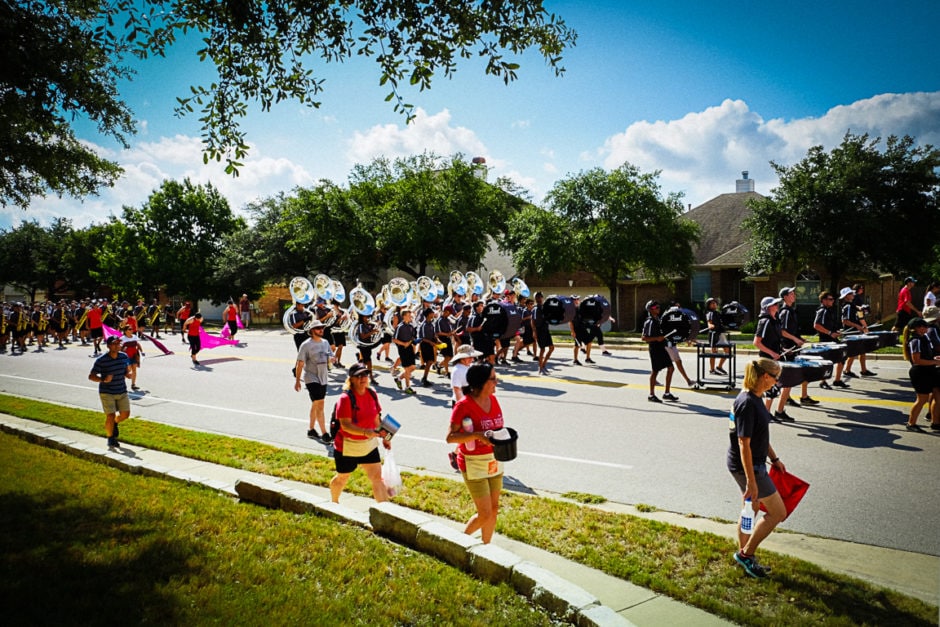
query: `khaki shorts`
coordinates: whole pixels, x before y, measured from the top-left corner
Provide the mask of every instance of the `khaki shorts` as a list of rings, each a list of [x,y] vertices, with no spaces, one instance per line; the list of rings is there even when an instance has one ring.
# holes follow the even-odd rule
[[[475,480],[471,480],[467,478],[467,474],[464,470],[462,474],[465,483],[472,498],[488,497],[492,494],[501,492],[503,483],[503,473],[492,477]]]
[[[120,394],[99,393],[99,397],[105,414],[130,413],[130,405],[127,392]]]

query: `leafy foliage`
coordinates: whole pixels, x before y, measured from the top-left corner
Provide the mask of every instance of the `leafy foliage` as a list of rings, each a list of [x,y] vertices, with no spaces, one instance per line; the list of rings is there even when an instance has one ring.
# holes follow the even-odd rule
[[[591,272],[610,290],[612,308],[617,311],[617,285],[619,280],[640,270],[653,277],[664,277],[670,274],[687,272],[692,262],[692,247],[697,237],[697,225],[682,218],[681,196],[674,194],[664,198],[656,181],[659,172],[643,173],[627,162],[619,168],[609,172],[596,168],[558,181],[547,196],[548,210],[533,210],[519,215],[511,222],[507,242],[511,247],[515,262],[522,267],[542,273],[580,268]]]
[[[744,224],[754,235],[753,247],[746,268],[750,272],[787,268],[796,270],[819,263],[826,269],[833,291],[843,277],[887,271],[897,276],[918,271],[933,259],[931,253],[940,224],[940,153],[931,146],[915,147],[912,137],[888,137],[883,151],[878,149],[881,139],[847,133],[839,146],[826,153],[822,146],[813,146],[803,160],[789,168],[772,162],[781,184],[768,198],[752,202],[753,213]]]
[[[50,191],[81,197],[113,183],[122,170],[78,141],[72,128],[72,116],[84,116],[96,124],[99,131],[126,146],[126,136],[135,130],[132,114],[118,94],[117,83],[133,74],[123,64],[128,54],[143,58],[163,55],[181,37],[195,33],[203,41],[197,57],[214,65],[218,77],[208,85],[191,85],[189,94],[177,96],[179,116],[199,112],[206,160],[225,161],[227,172],[236,176],[249,148],[240,124],[254,102],[264,111],[288,99],[316,108],[325,82],[313,68],[318,62],[343,63],[358,57],[372,58],[378,66],[377,81],[390,88],[386,101],[394,101],[394,109],[411,119],[414,106],[405,102],[400,89],[406,85],[428,90],[437,74],[452,77],[460,60],[477,56],[485,62],[485,72],[508,83],[516,79],[520,64],[504,55],[516,56],[534,47],[556,74],[564,73],[560,54],[576,42],[576,34],[560,19],[546,11],[541,0],[476,1],[442,0],[379,2],[372,0],[281,0],[273,2],[194,0],[28,0],[21,2],[0,0],[0,33],[5,44],[0,51],[0,145],[5,146],[0,173],[0,203],[27,206],[31,197]]]

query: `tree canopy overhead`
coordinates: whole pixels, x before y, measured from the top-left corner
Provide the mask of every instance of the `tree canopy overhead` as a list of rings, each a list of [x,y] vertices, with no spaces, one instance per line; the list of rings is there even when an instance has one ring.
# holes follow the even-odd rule
[[[940,152],[931,146],[916,147],[912,137],[889,137],[881,150],[881,139],[847,133],[840,145],[827,152],[820,146],[811,147],[806,157],[789,168],[772,162],[781,182],[770,197],[752,202],[753,213],[744,224],[754,235],[753,246],[746,267],[749,272],[784,269],[798,270],[820,264],[828,273],[831,289],[836,290],[839,280],[851,276],[871,275],[886,271],[898,276],[918,271],[933,259],[937,233],[940,229]]]
[[[557,75],[563,73],[562,53],[576,42],[576,33],[543,6],[543,0],[398,0],[389,3],[372,0],[274,0],[270,2],[198,0],[0,0],[0,30],[5,44],[0,51],[0,117],[10,121],[0,132],[4,152],[0,165],[0,203],[27,205],[30,197],[48,191],[81,197],[112,183],[121,172],[117,164],[100,158],[79,143],[71,128],[72,115],[84,116],[98,123],[99,131],[122,142],[134,129],[131,115],[117,92],[117,80],[131,75],[122,64],[130,53],[139,57],[163,56],[178,37],[195,32],[204,41],[198,57],[216,66],[217,78],[211,84],[192,86],[189,94],[179,94],[177,112],[183,115],[199,110],[205,160],[225,161],[228,173],[236,174],[248,149],[240,124],[252,102],[264,109],[288,99],[316,108],[325,83],[314,69],[316,62],[341,63],[356,57],[370,57],[377,65],[376,82],[389,88],[387,99],[410,120],[413,108],[401,95],[404,84],[428,90],[435,75],[453,76],[460,60],[478,57],[485,61],[485,72],[510,83],[520,70],[516,56],[534,47]]]

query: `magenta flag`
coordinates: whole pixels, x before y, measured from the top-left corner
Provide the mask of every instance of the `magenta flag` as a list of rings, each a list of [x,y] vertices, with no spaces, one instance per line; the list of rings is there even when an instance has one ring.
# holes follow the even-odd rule
[[[238,344],[238,340],[229,339],[207,333],[201,326],[199,332],[200,330],[201,349],[212,349],[221,346],[229,346]]]

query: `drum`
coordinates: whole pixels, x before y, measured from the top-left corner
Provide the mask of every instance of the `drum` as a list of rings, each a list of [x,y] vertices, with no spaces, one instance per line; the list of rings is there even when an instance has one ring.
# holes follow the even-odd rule
[[[611,307],[609,302],[604,296],[598,295],[592,295],[582,300],[578,308],[582,320],[586,323],[591,325],[596,324],[601,325],[609,320]]]
[[[487,303],[482,311],[484,319],[482,332],[493,339],[511,337],[515,335],[521,325],[522,315],[521,310],[515,305],[495,300]]]
[[[801,384],[804,381],[802,367],[799,362],[778,362],[781,367],[780,377],[778,379],[777,386],[781,388],[787,388],[794,387]]]
[[[748,309],[736,301],[733,301],[721,307],[721,320],[724,327],[729,330],[736,330],[748,322],[750,318]]]
[[[806,359],[800,358],[791,363],[800,365],[802,371],[803,381],[810,382],[820,381],[828,378],[832,375],[833,369],[833,362],[825,359]]]
[[[543,310],[545,318],[549,325],[567,324],[573,319],[576,310],[573,299],[567,296],[552,295],[546,298],[543,304]]]
[[[898,331],[882,330],[869,333],[871,335],[878,337],[879,343],[878,348],[897,346],[898,342]]]
[[[847,347],[846,344],[836,343],[817,343],[813,344],[804,344],[799,354],[802,358],[813,357],[828,360],[835,363],[840,363],[845,360]]]
[[[853,335],[842,338],[847,347],[846,351],[847,357],[854,357],[866,353],[873,352],[879,348],[879,337],[872,335],[867,334],[863,335]]]
[[[697,315],[690,310],[675,307],[668,310],[663,314],[661,322],[661,328],[664,335],[667,335],[670,342],[678,343],[693,339],[698,335],[700,328],[700,324]]]

